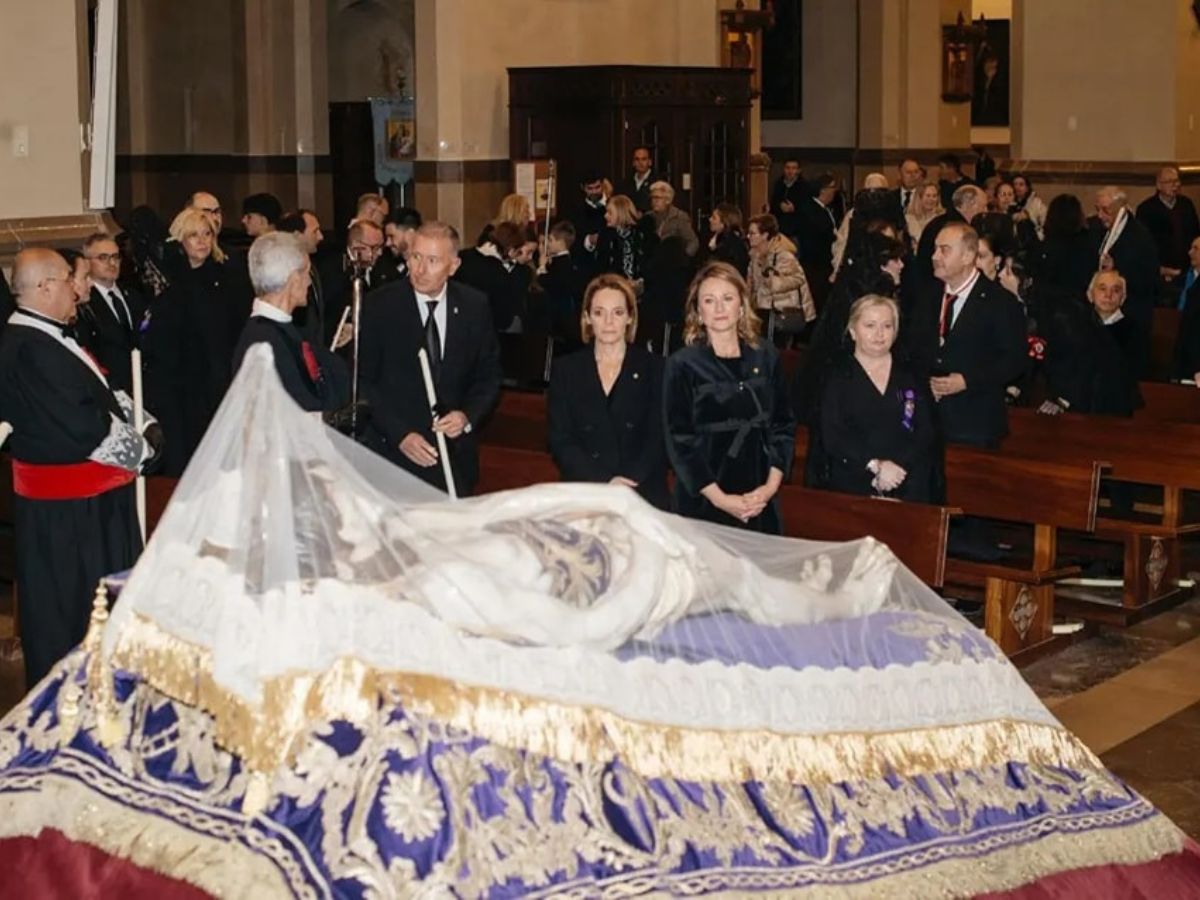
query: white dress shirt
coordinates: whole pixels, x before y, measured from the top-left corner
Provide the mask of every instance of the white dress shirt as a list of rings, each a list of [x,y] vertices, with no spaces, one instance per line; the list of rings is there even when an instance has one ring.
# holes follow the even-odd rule
[[[950,325],[952,329],[965,304],[966,299],[980,277],[979,269],[975,269],[970,277],[958,289],[953,289],[947,286],[945,293],[953,293],[956,295],[952,305]]]
[[[131,311],[128,304],[120,290],[115,283],[108,288],[96,282],[95,287],[101,294],[117,322],[124,324],[127,322],[131,328],[136,328],[136,323],[133,323]],[[117,308],[120,303],[120,309]]]
[[[427,304],[430,301],[437,301],[437,305],[434,310],[434,318],[437,326],[443,357],[445,352],[448,317],[447,308],[447,289],[444,284],[439,294],[435,296],[431,296],[415,291],[418,311],[423,329],[427,322],[429,311]]]
[[[257,316],[281,323],[292,323],[292,316],[282,309],[255,297],[252,306],[251,316]]]

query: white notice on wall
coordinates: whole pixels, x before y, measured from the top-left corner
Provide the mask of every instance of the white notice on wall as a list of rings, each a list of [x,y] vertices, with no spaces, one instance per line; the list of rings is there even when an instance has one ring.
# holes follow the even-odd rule
[[[526,198],[529,203],[529,207],[532,212],[536,207],[536,167],[534,163],[518,163],[514,166],[515,172],[515,179],[514,192]]]

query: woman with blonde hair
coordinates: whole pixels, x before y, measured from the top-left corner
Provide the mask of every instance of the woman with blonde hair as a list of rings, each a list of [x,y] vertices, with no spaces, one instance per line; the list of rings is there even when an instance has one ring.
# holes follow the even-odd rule
[[[630,487],[655,506],[668,509],[665,451],[662,428],[663,358],[634,343],[638,317],[637,296],[631,283],[622,276],[610,273],[596,276],[585,289],[579,325],[585,348],[554,360],[548,391],[547,404],[550,449],[564,480],[613,483]]]
[[[495,227],[504,222],[508,222],[518,227],[523,233],[530,228],[533,222],[532,212],[529,201],[524,195],[513,193],[507,195],[502,199],[496,217],[486,224],[476,241],[476,246],[483,244],[489,239]]]
[[[619,274],[630,280],[640,297],[644,287],[645,271],[658,244],[657,228],[653,216],[640,214],[631,199],[624,195],[617,195],[609,199],[604,215],[606,226],[599,238],[596,257],[597,271]]]
[[[766,533],[782,534],[782,521],[775,496],[791,468],[796,430],[779,356],[772,344],[759,338],[760,324],[744,278],[725,262],[712,262],[703,266],[692,281],[685,307],[684,347],[667,360],[664,382],[664,399],[667,454],[676,475],[674,507],[682,515]]]
[[[234,347],[250,308],[247,301],[243,316],[241,293],[232,285],[228,270],[215,259],[216,238],[211,217],[200,209],[188,208],[179,213],[169,227],[170,236],[182,253],[169,274],[170,284],[150,305],[142,341],[146,379],[146,406],[157,416],[164,431],[163,475],[180,476],[220,404],[230,381]]]
[[[749,283],[753,305],[767,320],[767,338],[773,341],[777,333],[790,336],[801,333],[807,324],[816,319],[816,307],[805,273],[796,255],[796,247],[780,230],[776,218],[769,213],[751,218],[747,231],[750,252]]]
[[[918,502],[934,502],[941,479],[935,476],[939,460],[933,398],[926,383],[891,352],[901,324],[898,304],[893,298],[869,293],[852,303],[846,330],[854,349],[834,363],[825,381],[820,402],[819,436],[828,469],[814,486],[867,496],[873,493]]]
[[[944,214],[939,186],[932,182],[928,182],[913,190],[908,207],[904,212],[907,229],[914,246],[918,245],[925,227],[931,220]]]

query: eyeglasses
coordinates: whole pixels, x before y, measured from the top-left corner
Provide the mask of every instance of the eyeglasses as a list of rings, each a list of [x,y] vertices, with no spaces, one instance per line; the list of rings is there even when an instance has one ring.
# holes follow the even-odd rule
[[[110,263],[119,262],[121,258],[119,253],[108,253],[106,254],[97,254],[94,256],[87,258],[105,263]]]
[[[52,276],[44,278],[38,282],[38,287],[40,288],[48,283],[61,282],[68,285],[73,279],[73,273],[67,273],[69,274],[58,276]]]

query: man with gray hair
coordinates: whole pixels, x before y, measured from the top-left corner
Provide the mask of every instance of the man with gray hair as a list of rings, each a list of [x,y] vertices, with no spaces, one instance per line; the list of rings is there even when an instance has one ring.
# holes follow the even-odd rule
[[[264,342],[272,347],[276,370],[284,387],[295,402],[307,411],[329,413],[340,410],[350,402],[350,383],[344,362],[320,343],[307,342],[293,321],[293,312],[307,303],[311,279],[309,256],[301,240],[293,233],[269,232],[255,239],[248,253],[249,274],[255,293],[251,313],[234,353],[234,372],[239,368],[246,353],[253,344]]]
[[[1181,192],[1181,182],[1179,170],[1171,165],[1159,170],[1156,179],[1156,192],[1137,207],[1137,218],[1150,233],[1158,249],[1158,260],[1162,277],[1168,280],[1176,278],[1189,267],[1188,252],[1192,242],[1200,235],[1200,221],[1193,201]]]
[[[1097,191],[1095,204],[1098,218],[1105,230],[1097,233],[1097,269],[1104,271],[1115,269],[1124,276],[1127,287],[1124,314],[1136,322],[1140,342],[1135,373],[1140,379],[1146,375],[1149,365],[1153,313],[1159,286],[1158,251],[1150,234],[1129,208],[1126,193],[1116,186],[1104,186]]]

